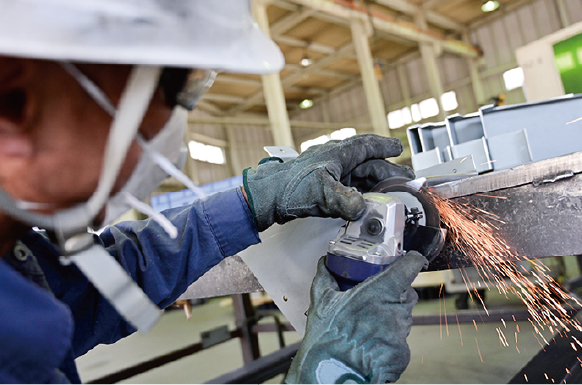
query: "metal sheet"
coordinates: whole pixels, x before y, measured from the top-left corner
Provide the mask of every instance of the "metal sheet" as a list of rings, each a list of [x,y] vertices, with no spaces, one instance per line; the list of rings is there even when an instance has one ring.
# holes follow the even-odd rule
[[[309,295],[311,284],[315,275],[318,260],[326,254],[329,241],[335,238],[339,229],[346,221],[340,219],[318,218],[303,218],[295,220],[284,225],[275,225],[261,234],[262,243],[250,247],[239,254],[258,279],[279,308],[298,332],[303,335],[307,318],[305,314],[309,306]]]

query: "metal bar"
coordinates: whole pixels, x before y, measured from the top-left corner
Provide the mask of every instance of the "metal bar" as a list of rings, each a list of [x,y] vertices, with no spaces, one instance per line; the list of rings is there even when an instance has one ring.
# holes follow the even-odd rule
[[[250,383],[255,384],[262,383],[270,379],[279,374],[284,373],[289,369],[293,358],[296,354],[300,346],[300,342],[294,344],[279,350],[269,355],[260,358],[247,365],[211,380],[205,383],[212,384],[245,384]]]
[[[278,332],[278,328],[276,324],[256,324],[258,325],[254,325],[252,329],[254,333],[269,332]],[[286,322],[285,323],[281,323],[280,326],[282,331],[295,331],[295,329],[290,323]]]
[[[410,40],[419,42],[422,41],[441,44],[444,50],[450,52],[460,55],[470,57],[478,57],[482,53],[477,48],[458,40],[447,38],[440,34],[424,29],[419,28],[409,23],[388,16],[373,12],[368,13],[366,9],[348,1],[336,0],[292,0],[293,3],[312,8],[320,12],[327,13],[343,19],[349,20],[353,17],[359,18],[365,20],[371,19],[376,29]]]
[[[437,325],[445,321],[451,324],[460,323],[473,323],[474,321],[479,323],[500,322],[504,320],[526,321],[532,317],[527,309],[519,309],[517,310],[494,310],[487,313],[483,311],[463,311],[458,313],[454,313],[441,315],[421,315],[412,317],[413,323],[414,326],[427,325]],[[578,312],[575,310],[567,310],[568,318],[574,315]],[[557,311],[555,315],[560,315]]]
[[[536,356],[533,357],[526,366],[521,369],[509,382],[510,384],[523,383],[539,384],[546,383],[554,383],[558,384],[571,383],[580,383],[582,379],[582,374],[579,369],[582,355],[579,349],[573,348],[574,339],[578,340],[582,340],[582,332],[571,328],[567,333],[563,330],[557,332],[547,345],[543,347]],[[582,318],[578,315],[577,318],[579,322]]]
[[[364,22],[354,18],[351,22],[352,41],[355,47],[363,85],[366,97],[368,109],[373,128],[374,134],[385,136],[389,136],[389,134],[383,98],[380,89],[375,73],[374,65],[367,34]]]
[[[481,193],[485,193],[525,185],[531,183],[537,178],[559,173],[566,170],[570,170],[574,173],[578,173],[582,172],[582,152],[576,152],[576,153],[544,160],[490,173],[469,178],[449,183],[434,187],[432,191],[442,198],[453,198]]]
[[[260,357],[260,353],[258,341],[258,335],[252,331],[252,327],[256,322],[256,318],[249,294],[237,294],[232,296],[234,310],[238,328],[240,331],[240,338],[244,363],[247,364],[255,360]]]
[[[94,384],[107,384],[116,383],[158,367],[177,360],[200,351],[203,350],[202,343],[196,343],[183,348],[163,355],[142,363],[133,366],[91,381],[87,383]],[[231,335],[230,339],[236,338],[240,336],[240,331],[238,330],[230,331]]]

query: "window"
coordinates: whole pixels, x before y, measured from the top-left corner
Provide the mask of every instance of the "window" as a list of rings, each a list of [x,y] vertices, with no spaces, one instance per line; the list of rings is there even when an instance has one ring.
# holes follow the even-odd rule
[[[329,141],[330,139],[328,135],[323,135],[316,138],[303,142],[300,147],[301,147],[301,152],[303,152],[308,148],[315,145],[322,144],[323,144]]]
[[[439,115],[439,109],[438,104],[435,98],[430,98],[424,100],[419,103],[419,108],[421,117],[424,119]]]
[[[402,112],[401,110],[398,110],[390,112],[387,114],[389,128],[394,129],[402,127],[405,124],[402,116]]]
[[[306,141],[301,144],[301,152],[303,152],[313,145],[323,144],[327,142],[331,139],[332,140],[340,140],[356,135],[356,130],[353,128],[342,128],[344,129],[337,130],[333,132],[329,135],[323,135],[311,140]]]
[[[507,71],[503,73],[503,78],[505,85],[506,90],[509,91],[523,86],[524,80],[524,75],[523,71],[521,67],[518,67]]]
[[[441,97],[441,101],[444,111],[450,111],[454,110],[458,108],[458,104],[455,91],[451,91],[444,93]]]
[[[195,141],[190,141],[188,144],[190,156],[194,159],[210,163],[219,164],[224,164],[226,163],[223,149],[219,147],[210,145],[206,145]]]
[[[356,131],[355,128],[345,128],[335,131],[330,134],[330,138],[333,140],[342,140],[352,136],[356,135]]]
[[[413,104],[411,107],[411,113],[413,121],[416,122],[420,121],[422,119],[421,116],[419,106],[418,104]]]
[[[405,107],[401,109],[402,116],[402,120],[405,125],[407,124],[411,124],[412,122],[412,118],[411,111],[409,107]]]

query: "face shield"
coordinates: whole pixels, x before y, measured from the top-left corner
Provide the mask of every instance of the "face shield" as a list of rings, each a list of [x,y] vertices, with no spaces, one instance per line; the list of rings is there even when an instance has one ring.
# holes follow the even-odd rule
[[[148,141],[143,138],[139,132],[135,135],[142,150],[142,154],[130,177],[121,190],[107,201],[105,217],[97,226],[102,227],[111,223],[124,213],[133,208],[147,215],[157,222],[168,234],[172,238],[177,237],[177,230],[164,216],[156,212],[149,206],[143,202],[167,177],[172,176],[192,190],[199,196],[204,196],[201,190],[182,171],[188,153],[183,141],[187,124],[187,110],[192,110],[202,96],[212,85],[216,76],[216,72],[211,70],[172,68],[163,68],[160,76],[159,85],[167,105],[173,108],[172,116],[154,137]],[[101,89],[72,63],[62,62],[62,66],[101,107],[113,117],[116,115],[115,108]]]

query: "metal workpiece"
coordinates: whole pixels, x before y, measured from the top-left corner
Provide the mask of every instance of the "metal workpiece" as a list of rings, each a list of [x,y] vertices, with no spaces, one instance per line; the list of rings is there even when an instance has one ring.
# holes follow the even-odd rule
[[[495,191],[531,184],[540,178],[545,179],[551,179],[558,175],[571,173],[576,174],[582,172],[582,152],[578,152],[566,155],[544,160],[486,174],[467,178],[447,183],[432,187],[431,191],[442,198],[447,199],[482,193],[489,193]]]
[[[432,191],[442,197],[458,196],[450,199],[457,202],[467,204],[497,216],[493,224],[499,228],[494,233],[514,249],[517,259],[535,259],[556,256],[582,255],[582,175],[582,152],[569,155],[520,166],[509,170],[504,170],[435,187]],[[435,260],[431,262],[429,270],[441,270],[473,265],[470,259],[460,253],[450,242]]]
[[[183,300],[201,298],[208,298],[227,295],[247,293],[263,291],[263,288],[251,271],[239,256],[233,256],[225,259],[211,269],[190,286],[187,290],[178,300]]]

